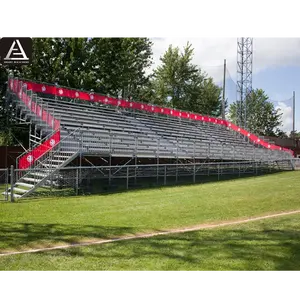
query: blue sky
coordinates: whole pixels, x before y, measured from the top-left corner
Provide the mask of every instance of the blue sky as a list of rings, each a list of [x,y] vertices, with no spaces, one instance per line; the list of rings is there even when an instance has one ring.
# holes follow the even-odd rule
[[[296,91],[296,130],[300,131],[300,38],[253,38],[253,88],[260,88],[264,89],[269,97],[277,107],[281,108],[283,115],[283,130],[288,131],[292,131],[292,100],[286,101],[292,97],[293,91]],[[165,38],[153,39],[154,68],[160,63],[159,59],[167,49],[170,44],[177,46],[182,49],[188,41],[193,45],[194,51],[194,62],[204,70],[218,82],[222,82],[223,74],[223,60],[227,59],[227,74],[226,83],[227,87],[226,96],[232,99],[236,99],[236,89],[235,85],[236,77],[236,70],[237,48],[236,38]]]

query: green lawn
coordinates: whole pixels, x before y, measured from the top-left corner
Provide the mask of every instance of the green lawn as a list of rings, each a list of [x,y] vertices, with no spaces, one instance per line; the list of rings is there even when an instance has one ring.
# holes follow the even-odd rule
[[[66,249],[33,254],[23,254],[0,258],[0,270],[300,270],[300,214],[293,215],[216,229],[207,229],[188,233],[154,237],[153,238],[124,241],[101,245]]]
[[[105,238],[133,234],[139,232],[149,232],[210,222],[215,222],[261,215],[277,212],[300,209],[300,172],[285,172],[270,175],[220,182],[174,187],[168,187],[95,196],[86,196],[23,200],[16,203],[0,203],[0,252],[57,244],[70,243],[81,240],[88,240],[96,238]]]

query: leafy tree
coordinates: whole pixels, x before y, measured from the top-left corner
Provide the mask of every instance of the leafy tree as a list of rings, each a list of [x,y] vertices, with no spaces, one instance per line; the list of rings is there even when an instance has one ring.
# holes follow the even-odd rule
[[[229,114],[229,118],[233,123],[239,124],[238,112],[241,108],[242,113],[244,113],[246,105],[246,113],[247,129],[252,132],[258,135],[269,136],[277,136],[278,132],[277,127],[281,125],[282,123],[281,119],[282,115],[279,108],[276,110],[273,103],[268,102],[268,97],[265,92],[261,89],[255,89],[246,99],[245,107],[243,104],[241,107],[241,102],[237,101],[230,105]]]
[[[55,83],[59,85],[68,87],[94,91],[117,96],[128,97],[130,96],[136,98],[140,95],[140,91],[149,80],[145,73],[146,68],[150,66],[152,62],[152,42],[146,38],[94,38],[90,39],[86,38],[33,38],[33,55],[32,62],[29,66],[13,67],[8,67],[0,65],[0,87],[2,104],[2,108],[0,114],[0,125],[3,132],[2,142],[8,144],[13,142],[8,133],[8,129],[13,133],[18,133],[11,125],[15,122],[9,117],[9,113],[3,100],[6,89],[5,84],[9,72],[13,72],[14,76],[36,81]],[[21,139],[24,143],[28,139],[25,132],[25,137]]]
[[[192,45],[188,43],[181,53],[178,47],[174,48],[170,45],[168,49],[161,59],[161,64],[154,72],[153,79],[148,87],[144,92],[144,96],[150,96],[149,101],[157,104],[169,106],[179,109],[196,112],[209,115],[220,116],[221,112],[221,89],[214,84],[213,80],[209,77],[198,67],[192,63],[193,55],[193,50]]]
[[[291,131],[289,136],[290,138],[299,139],[300,137],[300,132],[295,131]]]
[[[146,75],[146,70],[152,63],[152,42],[147,38],[92,38],[89,43],[91,58],[88,63],[88,68],[94,71],[95,76],[95,86],[98,91],[107,94],[107,93],[120,96],[124,98],[132,97],[137,98],[140,94],[141,89],[146,85],[149,80],[149,76]]]

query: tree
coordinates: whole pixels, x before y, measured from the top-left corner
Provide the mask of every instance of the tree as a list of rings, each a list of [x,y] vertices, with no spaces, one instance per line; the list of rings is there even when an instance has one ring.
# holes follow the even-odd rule
[[[291,131],[289,136],[290,138],[299,139],[300,137],[300,132],[295,131]]]
[[[95,73],[95,87],[97,91],[106,94],[110,94],[124,98],[132,97],[137,98],[140,94],[140,92],[149,80],[149,76],[146,75],[146,69],[149,68],[152,63],[152,42],[147,38],[92,38],[89,43],[91,56],[86,66]]]
[[[192,63],[193,55],[193,50],[192,45],[188,43],[181,53],[178,47],[174,48],[170,45],[168,49],[160,60],[162,64],[154,71],[153,79],[148,87],[144,92],[144,94],[150,96],[149,101],[157,104],[169,106],[179,109],[215,116],[220,116],[221,112],[221,89],[214,84],[213,80],[206,75],[201,69]]]
[[[60,85],[74,88],[91,89],[93,86],[93,82],[95,75],[87,66],[87,62],[90,58],[91,54],[89,52],[89,42],[87,38],[33,38],[33,54],[32,65],[26,66],[22,72],[22,77],[32,80],[53,83]]]
[[[268,97],[265,92],[261,89],[255,89],[246,99],[246,108],[247,116],[246,114],[247,128],[249,131],[258,135],[269,136],[277,136],[277,127],[281,125],[282,123],[281,119],[282,115],[279,108],[276,110],[272,102],[268,102]],[[244,113],[244,106],[241,107],[241,101],[237,101],[230,105],[229,114],[229,119],[234,123],[239,124],[238,111],[241,109]]]
[[[6,90],[5,84],[9,72],[13,72],[14,76],[29,80],[53,83],[64,86],[103,93],[117,96],[138,98],[143,87],[147,83],[149,79],[145,72],[152,62],[152,42],[147,38],[94,38],[90,39],[86,38],[33,38],[33,55],[32,62],[29,66],[13,67],[9,67],[0,65],[0,91],[2,91],[1,98],[2,99]],[[13,121],[11,118],[7,118],[9,113],[5,107],[5,103],[2,101],[2,108],[0,115],[0,125],[3,131],[4,128],[14,130],[12,127]],[[11,139],[8,139],[8,133],[5,131],[3,140],[7,143],[11,143]]]

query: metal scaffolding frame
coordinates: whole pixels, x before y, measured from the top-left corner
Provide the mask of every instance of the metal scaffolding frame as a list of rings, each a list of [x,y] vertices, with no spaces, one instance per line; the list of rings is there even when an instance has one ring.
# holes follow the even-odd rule
[[[252,76],[253,54],[253,38],[248,37],[246,38],[242,37],[237,39],[237,102],[238,106],[237,121],[238,125],[247,129],[247,99],[252,91]]]

